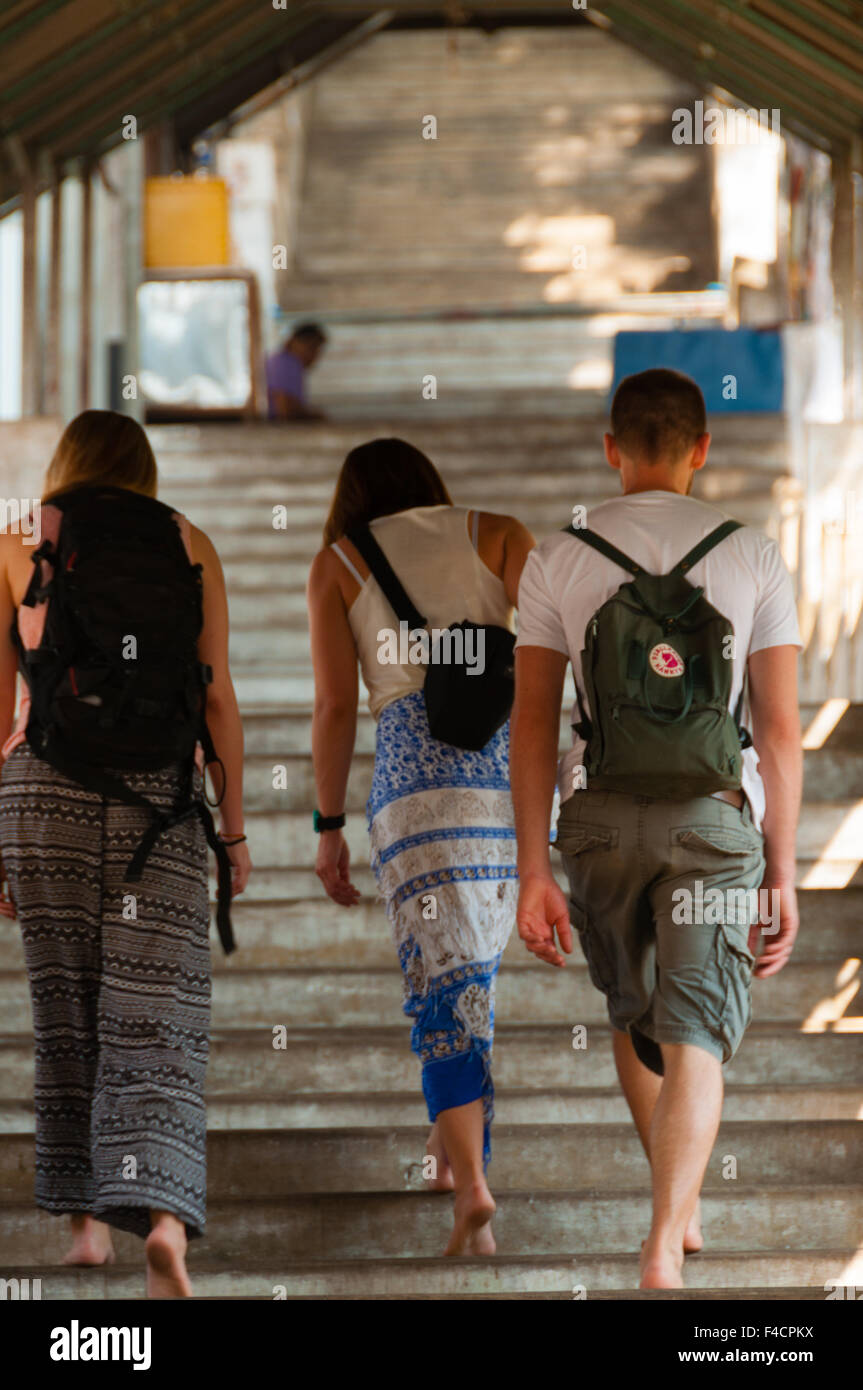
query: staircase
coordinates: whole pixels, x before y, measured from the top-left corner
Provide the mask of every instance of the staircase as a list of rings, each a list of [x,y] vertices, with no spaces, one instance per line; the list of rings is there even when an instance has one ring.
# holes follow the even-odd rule
[[[497,1107],[490,1181],[498,1202],[496,1258],[443,1259],[451,1199],[424,1191],[421,1170],[428,1127],[401,1003],[401,980],[369,865],[364,806],[371,775],[374,729],[367,711],[360,714],[346,829],[362,903],[348,911],[327,900],[314,874],[313,781],[309,753],[312,686],[303,589],[339,464],[348,448],[393,426],[380,422],[279,431],[269,426],[170,427],[151,430],[162,473],[162,495],[208,531],[222,556],[231,596],[233,669],[246,730],[248,831],[256,871],[234,914],[239,950],[226,961],[213,934],[214,996],[209,1095],[209,1227],[189,1260],[197,1295],[240,1298],[574,1298],[664,1297],[636,1294],[638,1245],[649,1224],[649,1172],[615,1080],[605,1007],[578,955],[559,973],[540,964],[512,937],[499,977],[495,1055]],[[863,1027],[859,999],[862,835],[855,809],[863,796],[863,709],[851,707],[821,746],[805,752],[806,794],[800,833],[801,935],[793,961],[778,977],[754,985],[754,1023],[728,1072],[724,1120],[704,1185],[705,1252],[686,1261],[686,1298],[824,1298],[826,1283],[863,1284],[863,1127],[860,1122]],[[517,514],[541,537],[567,521],[572,505],[614,495],[616,479],[601,459],[600,419],[434,422],[405,430],[439,464],[457,502]],[[137,1298],[143,1295],[142,1250],[130,1236],[116,1237],[118,1264],[109,1270],[75,1271],[58,1266],[65,1232],[32,1206],[32,1055],[28,992],[17,928],[0,928],[0,1242],[3,1277],[42,1278],[42,1298]],[[784,475],[784,442],[775,419],[717,421],[711,462],[696,490],[744,521],[776,529]],[[272,529],[272,506],[288,505],[289,529]],[[589,1048],[573,1051],[572,1028],[587,1023]],[[273,790],[274,766],[288,767],[287,790]],[[722,1177],[728,1155],[736,1158],[736,1179]],[[568,704],[561,718],[561,744],[568,741]],[[284,1048],[274,1048],[274,1029],[284,1029]]]

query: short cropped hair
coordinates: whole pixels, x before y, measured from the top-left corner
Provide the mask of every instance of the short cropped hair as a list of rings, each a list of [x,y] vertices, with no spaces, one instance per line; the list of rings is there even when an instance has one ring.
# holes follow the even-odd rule
[[[314,322],[304,322],[291,329],[290,338],[324,344],[328,341],[326,333],[322,326]]]
[[[661,460],[673,461],[681,457],[707,430],[706,408],[703,395],[697,383],[685,374],[670,369],[655,368],[625,377],[616,390],[611,409],[611,431],[621,451],[632,459],[653,464]]]

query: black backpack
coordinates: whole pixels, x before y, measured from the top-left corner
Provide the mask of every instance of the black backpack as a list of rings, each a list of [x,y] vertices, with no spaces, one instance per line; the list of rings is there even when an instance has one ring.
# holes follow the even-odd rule
[[[430,731],[435,739],[462,749],[476,751],[483,749],[509,716],[514,698],[514,634],[507,629],[495,624],[480,625],[464,620],[449,627],[431,652],[424,685],[424,696]],[[400,622],[407,622],[410,630],[426,628],[427,621],[411,601],[370,529],[366,526],[346,533],[364,559]],[[444,641],[460,638],[462,645],[469,630],[483,634],[484,666],[482,673],[470,674],[466,663],[434,661]]]
[[[196,742],[201,741],[207,763],[218,761],[206,724],[206,689],[213,671],[198,661],[197,646],[203,623],[202,566],[191,564],[171,508],[154,499],[117,487],[88,485],[53,497],[48,504],[62,513],[56,547],[47,539],[33,552],[34,572],[22,604],[48,603],[41,643],[34,649],[24,648],[15,623],[12,631],[31,702],[26,737],[35,754],[92,792],[149,810],[152,822],[131,860],[126,878],[137,882],[161,832],[192,816],[199,816],[218,863],[218,930],[226,954],[235,949],[230,919],[231,869],[226,849],[217,836],[208,805],[192,792]],[[165,813],[106,769],[156,770],[179,762],[183,770],[177,802]]]

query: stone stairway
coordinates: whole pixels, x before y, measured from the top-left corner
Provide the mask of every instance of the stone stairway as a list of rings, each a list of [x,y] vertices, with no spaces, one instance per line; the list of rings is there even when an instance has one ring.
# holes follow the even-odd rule
[[[451,1200],[424,1191],[421,1170],[428,1127],[401,1003],[401,980],[370,870],[363,808],[370,780],[374,731],[368,712],[360,714],[346,829],[362,903],[348,912],[328,902],[314,874],[313,781],[308,751],[312,692],[303,590],[338,466],[350,446],[393,427],[378,423],[281,431],[268,427],[172,427],[151,431],[163,474],[162,494],[210,533],[223,558],[231,595],[233,668],[246,730],[248,830],[256,873],[234,912],[239,951],[226,961],[214,936],[213,1044],[209,1080],[209,1229],[189,1262],[199,1296],[263,1298],[551,1298],[636,1296],[638,1244],[649,1222],[649,1172],[616,1084],[604,1005],[578,956],[561,973],[548,970],[511,939],[500,974],[495,1052],[497,1107],[490,1178],[499,1206],[496,1258],[443,1260]],[[727,1074],[727,1106],[704,1188],[705,1253],[687,1260],[688,1297],[823,1298],[828,1282],[863,1284],[863,1127],[860,1123],[863,1028],[859,999],[863,753],[863,711],[851,707],[823,746],[806,751],[806,799],[800,834],[801,936],[793,961],[777,978],[755,984],[755,1022]],[[616,479],[601,460],[600,419],[443,422],[404,429],[438,463],[458,503],[517,513],[541,536],[566,522],[572,505],[614,495]],[[70,1271],[56,1265],[63,1244],[60,1225],[32,1207],[32,1060],[28,995],[17,931],[4,926],[0,935],[0,1273],[43,1278],[43,1298],[138,1297],[144,1292],[139,1247],[129,1236],[117,1238],[118,1264],[108,1271]],[[740,518],[775,529],[784,476],[784,443],[775,420],[717,421],[711,468],[699,477],[698,490]],[[588,1025],[588,1050],[573,1050],[572,1028]],[[273,530],[272,507],[287,504],[288,529]],[[275,766],[287,768],[286,790],[272,787]],[[722,1177],[729,1155],[736,1159],[736,1179]],[[568,741],[568,705],[561,718],[561,744]]]

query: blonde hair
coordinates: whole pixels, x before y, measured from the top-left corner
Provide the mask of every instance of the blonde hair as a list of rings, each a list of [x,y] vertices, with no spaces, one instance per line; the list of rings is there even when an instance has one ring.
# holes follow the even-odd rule
[[[102,484],[126,488],[154,498],[157,492],[158,474],[154,454],[144,431],[138,423],[129,416],[108,410],[86,410],[72,420],[62,434],[47,470],[43,500],[77,487]]]

